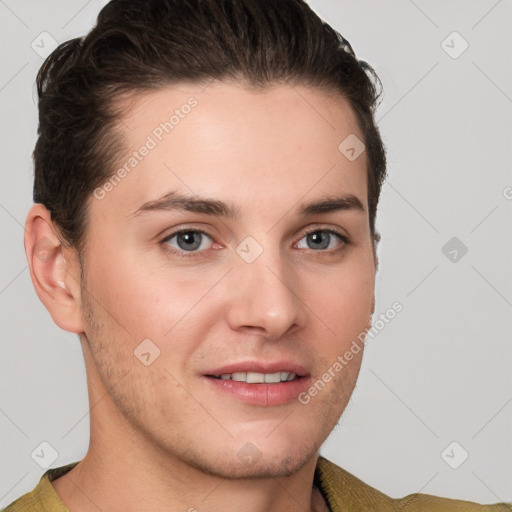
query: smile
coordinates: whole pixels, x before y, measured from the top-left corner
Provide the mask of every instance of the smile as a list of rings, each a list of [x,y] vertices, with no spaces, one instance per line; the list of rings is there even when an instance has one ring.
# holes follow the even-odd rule
[[[296,401],[298,396],[307,389],[311,381],[311,375],[306,367],[291,361],[262,362],[253,360],[233,363],[204,372],[202,376],[208,387],[217,395],[230,398],[245,404],[267,407],[287,404]]]
[[[212,377],[223,380],[231,380],[239,382],[244,382],[250,384],[276,384],[282,382],[287,382],[295,380],[298,376],[294,373],[285,371],[280,371],[272,373],[246,372],[227,373]]]

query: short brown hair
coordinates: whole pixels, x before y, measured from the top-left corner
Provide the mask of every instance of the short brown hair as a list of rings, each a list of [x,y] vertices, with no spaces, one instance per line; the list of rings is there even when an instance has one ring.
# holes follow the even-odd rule
[[[370,228],[375,241],[381,237],[375,232],[375,218],[380,192],[386,173],[385,149],[374,119],[381,83],[371,66],[357,59],[349,42],[316,15],[303,0],[113,0],[100,11],[96,25],[86,37],[73,39],[63,43],[45,60],[37,76],[39,117],[38,138],[34,152],[35,173],[33,199],[48,209],[66,244],[74,245],[81,253],[87,228],[87,203],[94,189],[111,177],[123,148],[121,138],[116,135],[115,128],[120,113],[117,100],[126,93],[140,92],[182,82],[205,84],[214,79],[233,79],[259,88],[282,82],[311,86],[337,93],[347,99],[356,114],[366,145]]]

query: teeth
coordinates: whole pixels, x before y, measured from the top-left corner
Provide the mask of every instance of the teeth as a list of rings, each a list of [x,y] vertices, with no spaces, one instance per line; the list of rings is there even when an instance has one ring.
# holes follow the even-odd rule
[[[252,372],[247,372],[246,378],[246,382],[249,383],[264,383],[265,381],[265,375],[260,373]]]
[[[221,380],[231,380],[253,384],[286,382],[291,381],[297,378],[296,374],[291,372],[281,371],[282,372],[269,373],[247,372],[237,372],[230,374],[223,374],[219,376]]]
[[[266,384],[267,383],[279,383],[281,379],[280,378],[281,372],[278,372],[270,374],[265,374],[264,379]]]

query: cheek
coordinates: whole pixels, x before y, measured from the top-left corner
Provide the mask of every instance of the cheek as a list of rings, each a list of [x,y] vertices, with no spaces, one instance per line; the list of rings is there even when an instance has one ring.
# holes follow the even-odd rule
[[[109,340],[110,359],[115,357],[120,367],[128,366],[134,370],[140,380],[148,385],[151,379],[166,377],[165,367],[180,376],[186,372],[188,363],[204,341],[206,334],[221,318],[222,301],[212,299],[208,293],[219,279],[218,272],[202,272],[172,268],[161,263],[143,264],[141,260],[125,258],[114,265],[99,264],[94,270],[90,284],[97,298],[95,309],[102,325],[100,336]],[[150,387],[169,391],[176,382],[163,380],[152,383]],[[142,366],[134,355],[149,353],[150,367]]]
[[[160,337],[184,316],[193,303],[200,287],[197,281],[195,287],[177,274],[166,269],[155,268],[146,261],[128,256],[109,258],[107,254],[96,252],[99,256],[89,262],[88,281],[97,303],[110,315],[111,324],[119,324],[115,327],[124,330],[136,339],[142,338]]]
[[[355,337],[366,328],[373,308],[374,288],[374,271],[372,266],[363,264],[340,269],[339,272],[333,272],[328,279],[323,279],[324,286],[321,288],[311,283],[310,290],[307,294],[308,302],[318,315],[335,334],[336,338],[343,344]]]

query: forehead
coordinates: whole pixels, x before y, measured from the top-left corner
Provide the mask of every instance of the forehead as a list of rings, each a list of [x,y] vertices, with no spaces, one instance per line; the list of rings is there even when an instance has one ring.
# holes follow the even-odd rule
[[[364,140],[354,113],[347,101],[340,96],[329,95],[318,89],[289,84],[274,85],[263,90],[250,90],[241,85],[215,81],[206,87],[195,84],[182,84],[136,95],[126,102],[118,125],[126,150],[114,172],[114,180],[100,207],[133,212],[144,202],[151,201],[172,190],[229,200],[238,204],[249,204],[257,199],[261,208],[270,207],[307,196],[324,195],[328,193],[350,193],[358,196],[366,206],[366,156],[364,152],[355,160],[350,160],[342,150],[348,137]]]

